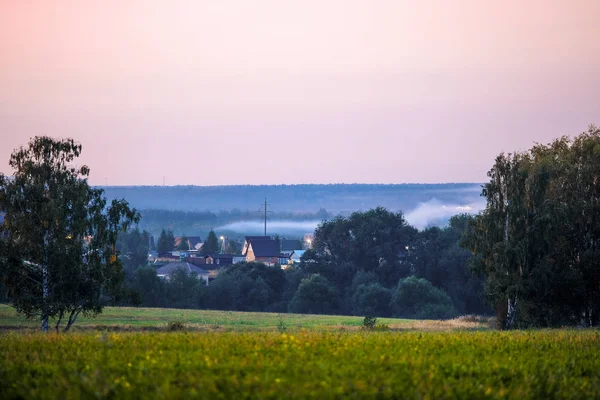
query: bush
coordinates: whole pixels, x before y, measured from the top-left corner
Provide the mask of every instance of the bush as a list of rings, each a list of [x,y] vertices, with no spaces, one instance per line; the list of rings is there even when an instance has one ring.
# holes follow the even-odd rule
[[[185,326],[184,322],[180,320],[175,320],[177,321],[171,321],[167,323],[167,328],[166,326],[167,331],[183,331],[185,330]]]
[[[289,305],[289,311],[295,313],[320,314],[325,314],[332,313],[338,310],[338,293],[336,288],[325,277],[315,274],[307,278],[303,279]]]
[[[405,318],[426,319],[446,319],[455,317],[457,313],[450,297],[444,292],[436,288],[427,280],[414,277],[409,277],[400,281],[390,303],[396,316]]]
[[[362,284],[358,286],[352,297],[352,310],[355,315],[382,316],[390,316],[390,302],[392,296],[390,290],[389,290],[377,283],[372,283],[370,284]]]
[[[369,316],[365,316],[363,322],[363,329],[368,330],[373,330],[375,327],[377,320],[377,318],[375,317]]]
[[[390,329],[389,325],[388,324],[384,324],[378,323],[380,324],[376,324],[373,329],[375,331],[389,331]]]

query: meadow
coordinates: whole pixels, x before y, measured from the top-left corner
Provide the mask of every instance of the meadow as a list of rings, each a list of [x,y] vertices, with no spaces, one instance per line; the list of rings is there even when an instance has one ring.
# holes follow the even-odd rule
[[[591,399],[600,397],[600,334],[596,331],[538,331],[516,332],[477,331],[430,332],[408,331],[369,332],[313,331],[304,329],[296,332],[129,332],[124,333],[104,332],[57,335],[11,333],[0,335],[0,398],[63,398],[68,399],[91,398],[258,398],[263,399],[286,398],[411,398],[415,399],[486,398],[550,399],[555,398]]]
[[[166,330],[168,322],[182,322],[188,331],[275,331],[283,325],[290,329],[358,330],[363,324],[363,317],[349,316],[293,314],[283,314],[256,312],[239,312],[229,311],[122,307],[106,307],[101,314],[95,317],[80,317],[72,328],[74,332],[89,331],[157,331]],[[436,330],[459,329],[487,329],[489,324],[484,320],[459,319],[446,321],[424,321],[389,318],[379,318],[377,322],[388,325],[392,329],[419,329]],[[39,320],[27,319],[17,314],[13,308],[0,303],[0,331],[36,332],[39,328]]]
[[[0,399],[33,398],[126,398],[233,398],[237,399],[314,398],[412,398],[416,399],[473,398],[544,398],[600,398],[600,332],[596,330],[547,330],[502,332],[489,329],[485,319],[463,318],[447,321],[418,321],[395,319],[380,319],[389,329],[385,331],[361,330],[361,317],[130,308],[108,308],[96,318],[82,318],[68,334],[40,334],[38,322],[18,316],[12,308],[2,305],[0,311]],[[169,322],[182,322],[181,331],[169,331]]]

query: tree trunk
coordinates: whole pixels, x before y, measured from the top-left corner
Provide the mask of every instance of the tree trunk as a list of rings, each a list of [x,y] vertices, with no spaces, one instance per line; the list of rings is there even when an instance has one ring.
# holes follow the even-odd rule
[[[59,314],[59,316],[57,322],[55,326],[55,330],[58,335],[59,331],[60,324],[63,318],[64,314],[65,313],[61,310]]]
[[[508,304],[506,300],[502,300],[497,303],[496,308],[496,329],[500,330],[505,329],[506,325],[507,316],[508,310]]]
[[[48,250],[49,235],[46,230],[44,237],[44,263],[42,266],[42,274],[43,280],[42,284],[43,296],[42,313],[41,320],[42,318],[41,328],[42,332],[48,332],[49,326],[49,312],[48,308],[49,286],[48,256],[47,254]]]
[[[516,295],[513,300],[509,297],[507,302],[508,308],[506,322],[506,329],[512,329],[514,326],[515,319],[517,312],[518,297]]]
[[[80,312],[80,309],[73,309],[71,313],[68,320],[67,324],[64,329],[63,332],[67,332],[76,321],[78,316]]]

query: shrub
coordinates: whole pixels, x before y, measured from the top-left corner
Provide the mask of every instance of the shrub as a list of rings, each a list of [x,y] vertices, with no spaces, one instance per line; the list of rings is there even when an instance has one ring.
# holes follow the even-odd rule
[[[396,316],[405,318],[428,319],[446,319],[455,317],[457,313],[450,297],[444,292],[436,288],[427,280],[414,277],[409,277],[400,281],[390,303]]]
[[[289,305],[289,311],[295,313],[327,314],[335,312],[338,308],[338,293],[335,287],[325,277],[315,274],[308,278],[303,279]]]
[[[390,329],[389,325],[387,324],[385,324],[379,323],[375,325],[373,329],[375,331],[389,331]]]
[[[278,317],[277,330],[280,332],[284,332],[287,330],[287,326],[283,320],[284,319],[280,316]]]
[[[390,301],[392,296],[390,291],[378,283],[372,283],[370,284],[362,284],[358,286],[352,297],[352,308],[355,315],[390,316]]]
[[[175,320],[177,321],[169,321],[167,324],[167,328],[166,326],[167,331],[183,331],[185,330],[185,326],[184,322],[180,320]]]
[[[375,317],[369,316],[365,316],[363,322],[363,329],[368,330],[373,330],[375,327],[377,320],[377,318]]]

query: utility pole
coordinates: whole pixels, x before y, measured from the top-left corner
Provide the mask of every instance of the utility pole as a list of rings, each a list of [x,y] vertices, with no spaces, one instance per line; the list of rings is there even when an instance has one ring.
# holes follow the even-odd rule
[[[264,210],[264,236],[267,236],[267,200],[265,197]]]

